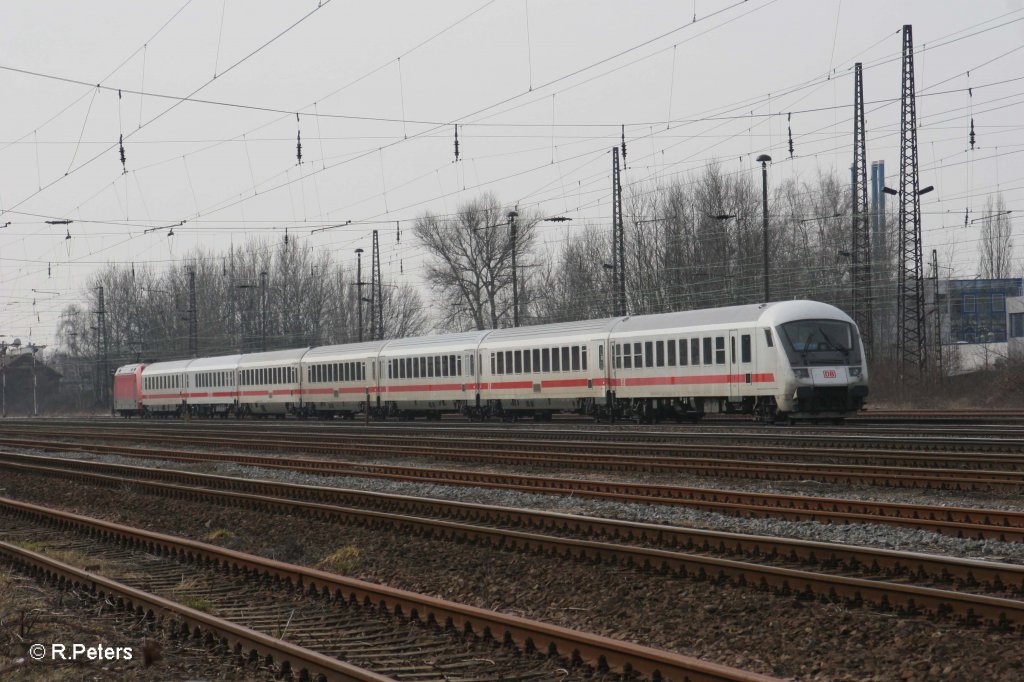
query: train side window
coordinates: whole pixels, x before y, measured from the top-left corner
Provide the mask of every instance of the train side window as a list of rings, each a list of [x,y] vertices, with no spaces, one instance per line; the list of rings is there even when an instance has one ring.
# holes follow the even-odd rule
[[[490,355],[490,371],[491,375],[496,374],[496,364],[495,353],[491,352]]]
[[[644,367],[654,367],[654,357],[653,347],[654,345],[652,341],[644,342]]]
[[[344,363],[344,381],[352,381],[356,378],[353,375],[353,363]]]
[[[598,360],[599,370],[604,370],[605,368],[604,348],[603,344],[599,344],[598,351]]]
[[[713,338],[709,337],[703,337],[702,344],[703,342],[703,364],[708,365],[713,364],[712,345]]]
[[[441,364],[442,372],[442,376],[450,376],[449,371],[449,357],[446,355],[442,357],[442,366]]]
[[[623,346],[622,364],[624,369],[632,369],[632,363],[631,344],[626,342]]]
[[[561,348],[561,363],[562,371],[570,371],[570,350],[568,346]]]
[[[505,351],[505,360],[506,374],[512,374],[514,370],[513,357],[513,351]]]
[[[734,336],[730,337],[731,363],[736,364],[736,340]]]
[[[523,373],[532,373],[531,351],[528,349],[523,351]]]
[[[636,342],[633,344],[634,362],[634,368],[638,368],[638,369],[643,367],[643,351],[642,353],[643,345],[641,342]]]
[[[695,366],[700,364],[700,338],[694,338],[690,340],[690,365]]]
[[[475,376],[475,372],[474,355],[472,354],[467,355],[469,361],[468,364],[468,376]]]
[[[585,345],[581,347],[581,364],[582,370],[586,371],[588,369],[587,352],[587,346]]]
[[[430,358],[421,357],[419,361],[420,367],[420,377],[424,378],[428,377],[427,367],[430,362]]]
[[[550,348],[544,348],[541,350],[542,366],[542,372],[550,372]]]
[[[434,356],[434,376],[439,377],[443,376],[442,373],[442,362],[441,364],[442,356]]]
[[[764,329],[765,338],[768,347],[772,347],[774,346],[772,333],[770,329]]]
[[[677,343],[675,339],[671,339],[666,342],[667,358],[667,366],[676,366],[676,357]]]
[[[725,337],[720,336],[715,338],[715,363],[722,365],[726,364],[726,360]]]
[[[664,349],[665,342],[663,340],[655,341],[655,358],[657,367],[661,367],[665,366],[665,362]]]
[[[751,335],[747,334],[741,335],[741,362],[748,363],[752,361]]]
[[[616,369],[620,369],[622,365],[621,360],[621,344],[613,344],[613,367]]]
[[[497,374],[504,374],[504,357],[505,357],[503,352],[497,352]]]
[[[400,358],[393,360],[396,364],[395,374],[395,378],[401,379],[405,378],[405,359]]]
[[[461,376],[462,374],[462,360],[461,356],[460,356],[455,357],[455,358],[457,365],[457,376]]]
[[[522,350],[517,350],[513,352],[514,368],[514,373],[518,374],[522,373],[523,368],[522,361]]]
[[[571,346],[571,360],[572,364],[571,367],[573,371],[580,371],[580,346]]]
[[[551,371],[554,372],[560,371],[560,356],[558,348],[551,348],[552,356],[552,360]]]
[[[435,376],[435,360],[440,359],[436,356],[432,357],[428,357],[426,365],[427,371],[426,376],[431,378]]]
[[[541,353],[540,349],[532,349],[532,363],[534,373],[541,371]]]

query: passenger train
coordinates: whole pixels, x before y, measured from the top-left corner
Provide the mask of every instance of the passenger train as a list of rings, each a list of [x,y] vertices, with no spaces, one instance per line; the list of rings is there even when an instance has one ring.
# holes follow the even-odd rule
[[[696,420],[707,413],[730,412],[748,413],[761,420],[841,419],[862,408],[868,395],[868,374],[862,342],[852,318],[831,305],[805,300],[563,323],[122,366],[114,376],[114,410],[123,416],[296,416],[304,418],[352,418],[360,412],[376,419],[391,417],[439,419],[443,413],[461,413],[473,419],[530,417],[545,421],[556,413],[575,413],[603,420],[634,419],[641,421]]]

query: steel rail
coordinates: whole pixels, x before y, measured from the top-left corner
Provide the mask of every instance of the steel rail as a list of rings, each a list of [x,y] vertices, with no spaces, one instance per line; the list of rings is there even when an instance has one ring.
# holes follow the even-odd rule
[[[718,444],[708,445],[695,444],[701,437],[687,437],[687,443],[643,443],[623,441],[541,440],[499,440],[491,438],[428,435],[345,433],[343,439],[325,440],[323,434],[284,433],[271,430],[246,430],[245,437],[188,433],[173,429],[160,429],[105,431],[93,429],[61,432],[60,437],[125,441],[156,440],[160,442],[292,452],[297,451],[330,454],[363,454],[393,456],[424,456],[461,461],[484,457],[522,460],[536,466],[559,466],[570,465],[605,470],[670,470],[677,467],[681,456],[697,462],[718,461],[720,456],[730,456],[729,461],[749,461],[840,460],[846,465],[894,466],[930,469],[942,465],[961,465],[949,470],[984,471],[996,467],[1007,467],[1012,471],[1024,471],[1024,455],[1014,453],[960,452],[955,454],[925,453],[919,450],[831,448],[823,451],[814,446],[774,446]]]
[[[966,585],[982,584],[994,589],[1024,592],[1024,566],[912,552],[643,523],[560,513],[405,496],[168,470],[31,456],[22,457],[27,464],[0,461],[0,468],[22,473],[74,478],[107,487],[121,488],[128,477],[136,487],[155,494],[192,500],[203,499],[234,506],[248,505],[266,511],[272,509],[290,515],[299,510],[316,519],[328,515],[344,522],[376,527],[383,525],[457,539],[483,540],[495,546],[506,547],[528,535],[502,535],[499,525],[594,537],[646,542],[666,547],[794,561],[894,575],[910,575],[948,581],[954,578]],[[630,548],[606,549],[600,559],[643,565],[651,558],[642,552],[630,554]],[[568,542],[559,548],[567,554],[579,545]]]
[[[822,464],[755,462],[736,460],[694,459],[641,464],[631,467],[626,463],[627,470],[655,471],[725,478],[748,478],[766,480],[813,480],[843,484],[859,484],[917,489],[976,490],[988,491],[999,490],[1018,492],[1024,485],[1024,472],[986,470],[975,472],[955,469],[853,466]],[[497,454],[493,453],[469,453],[453,448],[406,448],[400,454],[439,458],[454,456],[479,462],[483,458],[488,464],[535,465],[549,463],[558,457],[552,455],[533,457],[517,453]],[[44,447],[55,442],[22,439],[0,438],[0,445],[12,445],[25,447]],[[348,462],[344,465],[380,472],[390,469],[403,469],[381,465],[367,465]],[[588,459],[584,455],[567,459],[566,464],[585,467]],[[601,458],[594,455],[592,466],[600,466]],[[76,444],[64,444],[71,449],[89,447]],[[360,448],[355,448],[355,454],[367,454]],[[317,449],[313,445],[304,449]],[[615,469],[623,470],[621,464]],[[127,452],[132,448],[121,448]]]
[[[110,539],[151,550],[158,547],[181,559],[243,574],[280,580],[309,594],[377,606],[383,610],[428,624],[434,623],[503,642],[514,642],[527,651],[539,651],[585,661],[597,668],[621,672],[634,671],[655,679],[701,682],[766,682],[774,678],[644,646],[449,601],[223,548],[192,540],[130,527],[6,498],[0,496],[0,507],[23,517],[82,529]],[[978,607],[993,607],[993,598],[979,598]]]
[[[348,425],[344,423],[329,425],[289,422],[272,427],[255,425],[251,422],[234,423],[219,421],[196,421],[169,426],[127,422],[100,426],[70,426],[82,434],[95,435],[98,431],[112,438],[137,438],[139,431],[168,436],[182,435],[193,438],[197,432],[215,430],[218,437],[232,438],[224,435],[225,428],[268,437],[321,441],[326,430],[368,443],[419,439],[425,442],[446,442],[476,439],[473,444],[484,448],[495,442],[501,447],[522,449],[542,447],[549,451],[574,451],[583,447],[615,453],[643,448],[646,453],[653,450],[666,455],[682,455],[711,450],[715,452],[756,452],[768,446],[796,456],[815,453],[817,448],[827,448],[838,455],[867,457],[869,452],[878,451],[887,455],[909,457],[922,452],[948,456],[950,452],[968,455],[973,459],[996,455],[993,461],[1021,461],[1024,456],[1024,434],[995,438],[962,434],[940,437],[917,434],[910,438],[888,433],[880,435],[837,435],[831,432],[815,433],[715,432],[684,430],[641,431],[534,428],[481,427],[455,428],[447,426]],[[58,422],[44,426],[35,423],[0,429],[0,433],[22,434],[27,430],[53,432],[53,428],[70,428],[65,424]]]
[[[177,622],[177,629],[199,630],[211,634],[223,643],[236,647],[236,651],[258,652],[262,656],[283,664],[284,669],[298,672],[300,678],[318,677],[323,680],[341,680],[355,682],[393,682],[393,678],[383,676],[336,659],[267,635],[224,619],[213,616],[187,606],[75,567],[60,561],[0,540],[0,555],[4,556],[22,572],[27,572],[50,583],[84,589],[101,598],[116,597],[123,608],[151,621],[159,615]]]
[[[321,460],[289,459],[285,462],[273,457],[128,448],[117,446],[35,444],[36,449],[79,452],[103,455],[115,454],[144,459],[200,463],[223,462],[328,476],[348,476],[505,489],[531,493],[571,495],[636,503],[678,505],[749,516],[768,515],[790,519],[834,523],[861,522],[908,526],[957,536],[995,539],[1003,541],[1024,541],[1024,512],[818,497],[812,497],[666,485],[651,485],[587,479],[571,479],[453,470],[371,466]]]

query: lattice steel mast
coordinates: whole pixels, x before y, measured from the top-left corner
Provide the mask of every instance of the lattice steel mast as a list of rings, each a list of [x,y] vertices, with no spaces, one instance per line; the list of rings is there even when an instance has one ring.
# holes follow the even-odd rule
[[[899,202],[899,254],[897,286],[897,351],[898,373],[900,379],[921,375],[926,360],[923,281],[923,258],[921,236],[916,107],[914,76],[912,25],[903,25],[903,57],[901,111],[901,150],[898,198]]]
[[[613,160],[612,179],[613,233],[612,248],[613,294],[615,305],[614,314],[618,316],[626,316],[627,302],[626,304],[624,231],[621,200],[621,190],[619,160],[619,147],[612,147]]]
[[[862,63],[856,63],[855,68],[853,169],[852,174],[852,278],[854,319],[859,327],[866,352],[870,355],[873,346],[872,263],[872,247],[868,206],[868,191]]]
[[[381,278],[380,255],[377,229],[373,231],[373,235],[371,267],[371,340],[384,340],[382,283]]]

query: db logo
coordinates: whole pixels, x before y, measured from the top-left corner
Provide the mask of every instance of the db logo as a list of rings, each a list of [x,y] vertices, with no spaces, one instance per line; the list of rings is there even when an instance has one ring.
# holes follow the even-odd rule
[[[823,370],[823,377],[827,379],[833,379],[837,378],[837,372],[834,370]]]

